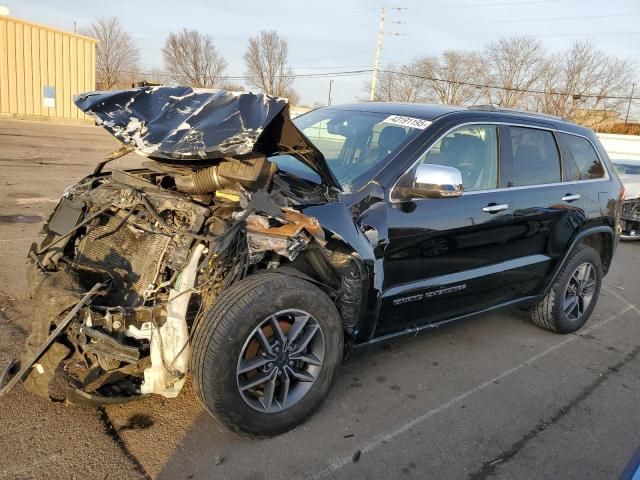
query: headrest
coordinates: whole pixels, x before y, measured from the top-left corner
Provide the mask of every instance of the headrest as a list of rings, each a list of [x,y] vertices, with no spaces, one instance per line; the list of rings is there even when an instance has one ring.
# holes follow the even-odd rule
[[[384,150],[389,151],[394,150],[404,139],[406,135],[405,129],[401,127],[395,126],[386,126],[381,130],[378,141],[378,146]]]
[[[463,135],[457,135],[452,139],[450,140],[450,144],[448,147],[449,150],[459,153],[466,150],[470,148],[480,148],[485,144],[482,140],[477,137],[470,135],[465,134]]]
[[[541,156],[539,147],[535,145],[527,144],[523,144],[518,147],[515,153],[514,157],[514,161],[521,163],[534,162],[539,160]]]

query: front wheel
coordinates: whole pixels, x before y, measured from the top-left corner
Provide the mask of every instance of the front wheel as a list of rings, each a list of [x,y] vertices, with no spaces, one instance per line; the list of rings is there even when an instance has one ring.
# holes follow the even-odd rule
[[[586,245],[579,245],[572,253],[562,268],[547,295],[536,305],[531,310],[531,320],[537,325],[545,329],[558,333],[569,333],[574,332],[581,328],[587,321],[594,309],[599,295],[604,274],[599,253],[594,249]]]
[[[343,339],[340,318],[335,306],[321,289],[301,279],[275,273],[260,273],[242,281],[220,295],[216,303],[198,325],[194,333],[192,367],[196,390],[206,409],[221,423],[232,430],[261,436],[275,435],[289,430],[302,422],[317,409],[327,392],[342,357]]]

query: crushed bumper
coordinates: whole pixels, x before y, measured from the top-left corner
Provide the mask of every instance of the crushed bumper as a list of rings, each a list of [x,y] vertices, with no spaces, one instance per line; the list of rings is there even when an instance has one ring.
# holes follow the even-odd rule
[[[81,308],[90,302],[105,286],[100,283],[96,283],[75,305],[67,315],[62,319],[54,330],[48,337],[22,365],[18,373],[14,375],[0,391],[0,397],[9,392],[20,380],[32,378],[32,388],[38,391],[34,393],[41,393],[40,390],[45,389],[48,393],[48,381],[54,373],[37,362],[42,358],[44,354],[52,352],[54,356],[58,356],[55,350],[51,350],[50,347],[75,318]],[[57,365],[54,360],[53,364]]]
[[[620,223],[622,232],[620,238],[627,241],[634,240],[640,240],[640,219],[627,218],[623,218]]]

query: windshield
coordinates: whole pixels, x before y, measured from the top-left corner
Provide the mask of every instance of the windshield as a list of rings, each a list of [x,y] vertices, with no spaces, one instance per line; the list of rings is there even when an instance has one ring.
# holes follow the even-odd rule
[[[320,175],[295,157],[287,154],[280,154],[282,155],[272,156],[268,159],[276,164],[279,170],[293,174],[302,179],[317,184],[321,184],[322,181]]]
[[[351,191],[355,185],[372,173],[373,168],[383,163],[392,154],[417,136],[430,122],[423,120],[380,113],[350,110],[336,110],[327,108],[312,111],[293,120],[296,125],[304,134],[323,154],[329,167],[345,192]],[[405,126],[412,123],[417,126]]]
[[[619,175],[640,175],[640,161],[637,163],[627,163],[615,161],[613,163],[614,167]]]

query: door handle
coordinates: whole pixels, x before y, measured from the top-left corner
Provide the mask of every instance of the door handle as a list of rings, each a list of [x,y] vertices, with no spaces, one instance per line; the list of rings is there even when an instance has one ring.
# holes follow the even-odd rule
[[[490,213],[496,213],[503,210],[507,210],[510,206],[507,204],[491,204],[481,209],[485,212]]]
[[[577,200],[578,200],[581,198],[580,194],[568,194],[562,197],[562,201],[571,202]]]

